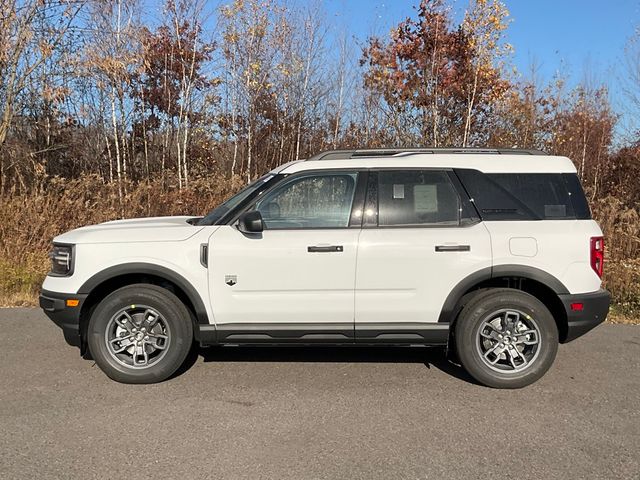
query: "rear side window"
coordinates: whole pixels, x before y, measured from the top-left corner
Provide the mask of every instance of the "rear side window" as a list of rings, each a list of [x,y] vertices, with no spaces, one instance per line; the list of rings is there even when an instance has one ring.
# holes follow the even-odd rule
[[[569,193],[574,210],[575,218],[578,219],[591,219],[591,212],[585,195],[579,180],[577,174],[562,174]]]
[[[460,225],[460,199],[446,172],[436,171],[379,171],[378,176],[378,184],[379,226],[406,226],[441,225]]]
[[[590,215],[587,203],[576,174],[517,173],[485,174],[475,170],[455,170],[476,206],[482,218],[486,220],[542,220],[589,219]]]

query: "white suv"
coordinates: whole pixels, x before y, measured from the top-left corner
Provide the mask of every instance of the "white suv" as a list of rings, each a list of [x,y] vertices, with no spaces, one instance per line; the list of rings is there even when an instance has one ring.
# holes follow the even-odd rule
[[[278,167],[203,217],[164,217],[115,221],[74,230],[54,238],[52,269],[44,282],[39,305],[63,330],[66,341],[94,360],[109,377],[120,382],[147,383],[165,380],[181,366],[194,341],[202,345],[276,344],[403,345],[445,346],[477,381],[492,387],[515,388],[533,383],[551,367],[559,344],[575,339],[606,319],[610,294],[601,288],[604,251],[602,232],[591,216],[572,161],[567,158],[526,150],[424,149],[332,151]]]

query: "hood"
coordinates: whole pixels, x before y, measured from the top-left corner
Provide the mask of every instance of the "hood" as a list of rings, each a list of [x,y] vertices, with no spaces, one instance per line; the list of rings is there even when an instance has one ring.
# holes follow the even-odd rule
[[[54,238],[54,242],[75,244],[88,243],[120,243],[143,242],[173,242],[186,240],[205,227],[190,225],[187,220],[194,218],[193,216],[168,216],[166,217],[152,217],[112,221],[80,228],[67,232]]]

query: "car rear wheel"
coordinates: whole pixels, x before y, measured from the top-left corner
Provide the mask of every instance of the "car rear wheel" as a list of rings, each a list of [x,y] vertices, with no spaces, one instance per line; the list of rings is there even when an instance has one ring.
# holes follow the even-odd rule
[[[153,383],[163,381],[175,373],[185,360],[193,341],[193,329],[189,313],[184,304],[171,292],[158,286],[145,284],[137,284],[121,288],[108,295],[98,306],[91,317],[88,328],[88,343],[91,354],[100,368],[112,379],[124,383]]]
[[[454,328],[457,354],[462,364],[469,374],[482,384],[497,388],[521,388],[534,382],[545,374],[554,361],[558,346],[558,331],[554,318],[544,304],[528,293],[511,289],[492,289],[475,296],[462,310]]]

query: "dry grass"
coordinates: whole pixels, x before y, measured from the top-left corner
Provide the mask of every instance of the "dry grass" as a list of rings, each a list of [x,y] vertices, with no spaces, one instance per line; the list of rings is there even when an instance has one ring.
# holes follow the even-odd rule
[[[193,181],[189,189],[180,190],[164,186],[160,180],[135,186],[124,185],[125,194],[120,202],[117,186],[106,184],[94,176],[86,176],[77,180],[67,181],[55,179],[48,185],[46,193],[3,198],[0,204],[0,306],[36,305],[38,292],[49,266],[47,255],[51,245],[52,238],[64,232],[84,225],[98,223],[121,218],[168,215],[198,215],[209,210],[241,187],[244,182],[238,178],[229,179],[214,177]]]
[[[639,323],[640,313],[640,214],[636,209],[626,206],[623,200],[610,196],[599,200],[592,206],[594,217],[599,223],[605,234],[606,253],[604,283],[605,287],[612,293],[613,302],[610,320],[615,323]]]
[[[607,319],[607,323],[616,324],[636,325],[640,325],[640,316],[634,316],[623,313],[618,312],[614,303]]]
[[[181,190],[164,186],[161,181],[125,186],[126,192],[121,203],[116,185],[106,184],[93,175],[71,181],[53,180],[44,194],[3,198],[0,207],[0,306],[21,306],[36,305],[38,291],[48,269],[47,255],[52,237],[79,226],[116,219],[146,216],[191,214],[197,215],[207,211],[241,187],[244,182],[240,178],[226,179],[220,176],[192,181],[190,188]],[[604,284],[613,294],[613,305],[609,320],[614,323],[640,323],[640,216],[637,210],[625,206],[623,201],[607,196],[593,205],[594,216],[603,228],[606,238],[606,259]]]
[[[0,308],[30,307],[38,307],[38,299],[36,293],[23,293],[17,292],[15,293],[10,293],[0,298]]]

